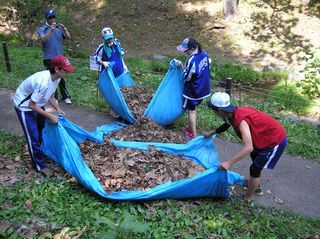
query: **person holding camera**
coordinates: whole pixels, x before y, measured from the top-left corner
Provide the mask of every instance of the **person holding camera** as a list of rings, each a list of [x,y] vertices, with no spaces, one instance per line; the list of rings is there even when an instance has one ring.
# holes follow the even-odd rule
[[[53,8],[48,8],[45,12],[46,23],[38,29],[38,34],[41,39],[42,43],[43,51],[43,63],[47,70],[50,66],[50,62],[53,57],[63,55],[63,39],[71,39],[70,33],[66,27],[62,24],[56,22],[56,12]],[[61,78],[59,85],[60,92],[62,96],[62,100],[64,100],[66,104],[71,104],[71,98],[68,92],[66,87],[65,80]],[[59,98],[56,91],[55,96],[56,100]]]

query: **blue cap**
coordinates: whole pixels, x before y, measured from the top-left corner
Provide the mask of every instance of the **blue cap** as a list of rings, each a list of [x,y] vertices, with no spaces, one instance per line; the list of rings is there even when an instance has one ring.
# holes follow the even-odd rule
[[[45,18],[49,18],[53,16],[55,17],[56,15],[56,11],[54,9],[50,8],[46,10],[45,13]]]
[[[194,49],[198,46],[198,45],[197,41],[195,39],[191,38],[188,38],[184,39],[182,43],[178,46],[175,48],[180,52],[184,52],[188,50],[189,49],[195,48]]]

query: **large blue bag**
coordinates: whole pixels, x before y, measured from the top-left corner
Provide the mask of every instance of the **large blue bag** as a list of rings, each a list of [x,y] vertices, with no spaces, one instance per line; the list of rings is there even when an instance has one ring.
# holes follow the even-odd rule
[[[135,85],[135,84],[130,75],[128,71],[124,71],[122,74],[117,77],[116,78],[117,84],[118,82],[119,87],[131,87]]]
[[[187,198],[212,197],[228,197],[228,184],[242,183],[243,179],[240,175],[229,171],[220,170],[217,166],[220,165],[216,151],[211,141],[215,138],[207,139],[200,137],[196,138],[185,145],[155,143],[151,143],[159,149],[164,150],[170,153],[181,154],[187,157],[191,157],[196,163],[202,163],[205,167],[209,166],[206,170],[191,178],[177,181],[164,183],[146,191],[126,191],[116,192],[109,194],[105,192],[103,188],[82,158],[81,153],[76,141],[77,140],[86,138],[89,133],[81,130],[76,134],[69,135],[63,125],[66,124],[59,121],[58,125],[53,125],[46,122],[46,126],[43,130],[43,136],[42,151],[54,161],[58,163],[68,172],[75,177],[83,186],[92,191],[105,198],[119,200],[142,200],[172,198],[176,199]],[[134,147],[146,150],[147,143],[114,141],[114,143],[122,147]],[[119,128],[113,126],[111,127],[104,127],[104,135]],[[85,136],[79,137],[83,132]],[[109,132],[105,129],[110,128]],[[67,122],[67,118],[63,121]]]
[[[184,84],[182,72],[182,68],[175,65],[173,59],[170,63],[170,67],[168,71],[154,95],[144,114],[145,115],[151,118],[160,125],[164,126],[172,124],[176,120],[184,113],[184,109],[182,108],[183,100],[183,96],[182,98]],[[109,104],[113,111],[114,111],[122,118],[130,123],[134,123],[136,120],[127,105],[120,90],[119,84],[113,74],[111,69],[107,69],[102,71],[99,78],[99,87],[105,99]]]
[[[109,67],[108,69],[104,69],[100,74],[98,83],[101,91],[105,99],[109,104],[112,110],[116,112],[119,115],[125,120],[133,124],[136,120],[130,111],[122,95],[119,85],[116,80],[111,69]]]
[[[157,90],[144,114],[155,121],[162,126],[166,126],[174,123],[185,111],[182,107],[183,103],[183,89],[184,85],[183,70],[181,67],[176,66],[173,60],[170,63],[170,67],[168,71]]]

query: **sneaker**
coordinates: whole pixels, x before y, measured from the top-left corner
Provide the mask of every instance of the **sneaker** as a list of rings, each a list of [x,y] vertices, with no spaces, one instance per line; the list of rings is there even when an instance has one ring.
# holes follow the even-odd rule
[[[184,133],[190,132],[191,134],[192,132],[192,131],[190,127],[183,127],[182,130]]]
[[[195,136],[192,132],[185,132],[185,136],[190,139],[192,139],[196,138],[196,134]]]
[[[72,104],[71,99],[69,98],[67,98],[64,100],[66,104]]]
[[[263,192],[261,188],[259,188],[255,190],[255,194],[261,196],[263,195]]]

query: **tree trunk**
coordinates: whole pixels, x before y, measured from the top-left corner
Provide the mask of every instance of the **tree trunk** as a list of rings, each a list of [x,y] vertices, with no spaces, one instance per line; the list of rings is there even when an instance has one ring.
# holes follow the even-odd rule
[[[223,0],[224,6],[224,15],[226,19],[230,19],[234,18],[237,13],[237,9],[239,0]]]

